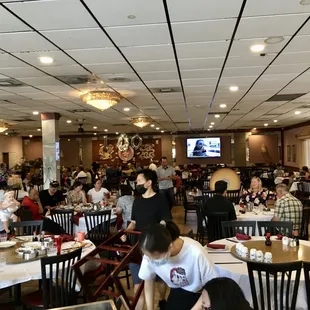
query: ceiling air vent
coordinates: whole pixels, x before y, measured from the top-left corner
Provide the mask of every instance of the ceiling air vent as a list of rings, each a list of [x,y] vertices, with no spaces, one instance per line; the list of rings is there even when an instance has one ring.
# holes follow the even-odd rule
[[[24,119],[18,119],[12,120],[12,122],[16,122],[20,123],[25,122],[34,122],[34,120],[30,119],[26,119],[28,118]]]
[[[12,78],[6,78],[4,79],[0,79],[0,87],[13,87],[22,86],[25,84],[21,82]]]
[[[294,100],[300,97],[305,95],[307,93],[296,93],[294,94],[284,94],[276,95],[268,99],[266,102],[273,101],[289,101]]]
[[[68,112],[75,113],[84,113],[91,112],[91,110],[87,109],[76,109],[72,110],[67,110]]]
[[[108,78],[109,81],[114,82],[128,82],[132,81],[128,78],[123,76],[115,76],[117,77],[112,77]]]
[[[188,124],[188,121],[184,121],[186,122],[175,122],[175,124]]]
[[[174,93],[181,92],[181,88],[179,87],[166,87],[162,88],[151,88],[150,90],[154,93]]]
[[[69,76],[71,75],[66,75],[64,76],[56,76],[56,77],[65,83],[73,85],[78,84],[84,84],[97,83],[96,77],[95,79],[94,77],[87,75],[75,75]]]
[[[112,124],[112,126],[117,127],[121,127],[128,126],[128,124]]]

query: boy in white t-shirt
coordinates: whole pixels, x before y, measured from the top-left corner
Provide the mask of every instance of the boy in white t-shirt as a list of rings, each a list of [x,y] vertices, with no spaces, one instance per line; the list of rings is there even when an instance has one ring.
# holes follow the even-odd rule
[[[106,188],[102,188],[102,182],[99,180],[97,180],[95,184],[94,188],[90,189],[87,194],[88,196],[88,202],[94,203],[98,203],[104,200],[105,196],[109,196],[109,192]]]
[[[171,289],[165,308],[171,310],[177,310],[200,309],[197,302],[200,297],[200,291],[208,281],[218,276],[213,264],[208,258],[207,251],[203,248],[201,244],[194,240],[186,237],[180,237],[180,231],[176,224],[172,222],[167,222],[166,227],[159,224],[153,225],[141,236],[140,243],[141,249],[144,254],[139,274],[139,277],[145,281],[145,297],[147,310],[154,310],[154,279],[157,274]]]

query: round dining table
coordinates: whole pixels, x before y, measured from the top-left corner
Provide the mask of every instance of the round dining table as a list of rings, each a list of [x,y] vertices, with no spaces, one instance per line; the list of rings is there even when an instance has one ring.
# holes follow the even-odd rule
[[[240,221],[255,221],[256,223],[255,236],[259,236],[258,226],[257,225],[257,221],[271,221],[274,216],[274,210],[272,209],[269,211],[262,211],[257,214],[256,214],[253,212],[246,212],[245,214],[237,213],[236,212],[237,220]],[[251,235],[253,235],[252,233]]]
[[[211,244],[223,244],[227,247],[223,250],[207,249],[209,255],[209,259],[214,263],[219,276],[222,277],[227,277],[233,279],[241,288],[250,304],[253,306],[251,290],[247,268],[247,265],[244,259],[234,253],[233,255],[230,251],[234,251],[235,245],[239,242],[247,242],[250,251],[251,245],[251,241],[239,241],[234,237],[211,242]],[[301,274],[299,287],[296,308],[296,310],[308,310],[304,273],[302,272]],[[306,241],[300,240],[301,250],[296,248],[296,260],[305,260],[310,259],[310,241]],[[253,248],[256,246],[258,241],[264,241],[265,237],[251,237]],[[271,239],[273,243],[278,243],[282,245],[282,241],[276,241],[276,237],[272,235]],[[288,252],[287,257],[288,262],[293,260],[289,259],[292,255]],[[285,261],[285,253],[282,258],[282,262]],[[278,244],[274,244],[275,248],[279,246]],[[278,254],[275,259],[280,256]],[[304,256],[302,252],[306,253]]]
[[[29,261],[25,261],[18,259],[18,255],[11,249],[0,249],[0,256],[6,256],[7,258],[7,263],[3,272],[0,272],[0,289],[27,282],[33,280],[38,280],[42,278],[41,271],[41,265],[39,256],[35,260]],[[85,243],[89,243],[83,247],[81,257],[83,257],[95,249],[95,245],[89,240],[85,240]],[[97,267],[96,263],[92,262],[88,262],[85,266],[83,270],[84,273]],[[70,241],[62,243],[62,250],[66,251],[75,244],[75,241]],[[17,242],[14,248],[18,248],[23,242]],[[10,255],[12,257],[9,257],[6,255]]]

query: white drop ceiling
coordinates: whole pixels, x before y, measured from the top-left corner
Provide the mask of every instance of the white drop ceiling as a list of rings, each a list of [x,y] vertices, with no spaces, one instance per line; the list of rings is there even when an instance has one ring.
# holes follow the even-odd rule
[[[309,120],[310,112],[310,24],[310,5],[301,5],[298,0],[115,0],[0,0],[0,80],[10,78],[23,82],[24,86],[0,87],[0,118],[12,125],[11,129],[24,135],[38,134],[37,129],[41,127],[40,116],[33,116],[32,111],[61,113],[60,126],[61,134],[77,132],[79,120],[83,119],[85,130],[91,132],[134,132],[138,129],[129,123],[132,117],[145,115],[151,117],[157,127],[168,132],[196,130],[207,130],[211,122],[216,122],[212,130],[228,130],[264,127],[264,123],[269,123],[269,127],[283,127]],[[101,80],[124,97],[118,105],[104,112],[83,104],[80,97],[82,92],[102,88]],[[71,76],[86,75],[93,78],[94,82],[87,84],[70,85],[61,81],[57,76]],[[274,95],[304,93],[305,95],[291,101],[266,101]],[[250,51],[250,47],[255,44],[264,44],[264,57]],[[283,36],[284,40],[276,44],[267,44],[263,42],[269,36]],[[51,65],[43,65],[39,60],[39,56],[49,56],[55,60]],[[172,88],[176,92],[160,93],[160,88]],[[239,86],[236,93],[229,90],[229,86]],[[123,82],[112,80],[119,77],[127,78]],[[155,131],[148,126],[140,132]],[[228,106],[223,109],[218,106],[224,103]],[[123,111],[125,107],[131,108],[129,112]],[[296,110],[301,111],[300,115],[295,115]],[[220,118],[213,117],[219,112]]]

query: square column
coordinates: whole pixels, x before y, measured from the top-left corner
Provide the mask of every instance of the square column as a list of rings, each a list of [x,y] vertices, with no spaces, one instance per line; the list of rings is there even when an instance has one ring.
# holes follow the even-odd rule
[[[41,113],[42,135],[43,159],[43,175],[44,189],[48,189],[50,181],[58,181],[60,184],[60,162],[59,139],[59,122],[60,114],[56,113]]]

